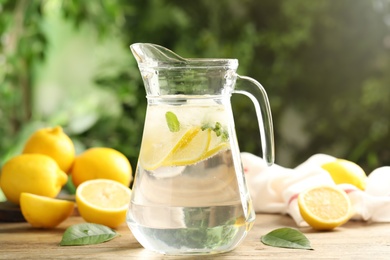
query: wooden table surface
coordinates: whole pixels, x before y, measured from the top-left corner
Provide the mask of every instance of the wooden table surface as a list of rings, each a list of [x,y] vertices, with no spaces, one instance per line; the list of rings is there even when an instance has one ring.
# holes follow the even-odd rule
[[[205,256],[164,256],[143,249],[133,236],[125,224],[121,225],[117,230],[121,236],[102,244],[83,246],[60,247],[59,243],[66,228],[73,224],[84,222],[80,216],[72,216],[55,229],[48,230],[34,229],[27,223],[0,223],[0,259],[201,259],[302,259],[390,259],[390,223],[380,223],[350,222],[332,231],[324,232],[317,232],[308,227],[300,229],[309,239],[314,250],[289,249],[266,246],[260,242],[260,237],[276,228],[283,227],[296,227],[291,218],[284,215],[258,214],[255,224],[242,244],[232,251],[224,254]]]

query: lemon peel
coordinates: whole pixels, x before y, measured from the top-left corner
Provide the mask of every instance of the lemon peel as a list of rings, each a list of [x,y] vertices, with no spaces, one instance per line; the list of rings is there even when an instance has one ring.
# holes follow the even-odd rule
[[[26,142],[22,153],[28,154],[35,153],[43,154],[47,155],[55,160],[63,172],[68,173],[73,163],[75,156],[75,148],[72,140],[65,134],[61,126],[58,126],[50,128],[43,128],[39,129],[32,134]]]
[[[114,149],[105,147],[95,147],[86,150],[81,154],[76,157],[71,172],[73,184],[77,187],[82,183],[88,180],[103,178],[117,181],[128,187],[132,179],[132,168],[130,163],[126,156],[120,152]]]
[[[324,169],[329,173],[333,180],[337,184],[342,184],[344,183],[351,184],[362,190],[365,190],[366,186],[367,179],[367,175],[361,167],[355,163],[344,159],[336,159],[336,160],[326,163],[321,166]]]

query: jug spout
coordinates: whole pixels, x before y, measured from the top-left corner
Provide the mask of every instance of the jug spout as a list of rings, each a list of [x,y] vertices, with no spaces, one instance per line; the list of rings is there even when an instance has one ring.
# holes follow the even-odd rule
[[[238,59],[219,59],[212,58],[208,59],[190,58],[184,58],[180,56],[172,51],[164,47],[155,44],[147,43],[135,43],[129,46],[134,56],[137,61],[139,67],[157,67],[186,68],[186,69],[191,68],[215,68],[217,67],[225,69],[232,69],[236,70],[238,66]]]
[[[180,64],[185,64],[186,60],[170,50],[164,47],[158,45],[147,43],[136,43],[129,46],[137,62],[140,67],[146,66],[149,67],[162,66],[166,65],[170,66]]]

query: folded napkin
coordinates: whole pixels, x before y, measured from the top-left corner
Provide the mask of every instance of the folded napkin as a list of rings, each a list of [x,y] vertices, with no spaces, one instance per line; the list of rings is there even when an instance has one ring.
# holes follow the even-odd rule
[[[263,159],[252,154],[243,152],[241,155],[247,183],[253,202],[255,212],[288,214],[292,217],[298,226],[307,226],[300,213],[298,207],[297,198],[300,192],[311,187],[322,185],[336,185],[330,175],[325,170],[321,168],[322,164],[336,160],[336,158],[332,156],[324,154],[316,154],[312,156],[304,162],[293,169],[283,167],[275,164],[269,167]],[[352,219],[376,222],[390,222],[390,166],[385,166],[377,169],[368,175],[366,189],[363,191],[350,184],[339,184],[338,186],[346,191],[351,200],[352,205],[354,212]]]

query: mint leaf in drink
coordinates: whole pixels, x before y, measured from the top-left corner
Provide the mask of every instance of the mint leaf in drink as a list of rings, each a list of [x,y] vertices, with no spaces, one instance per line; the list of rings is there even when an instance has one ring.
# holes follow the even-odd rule
[[[173,132],[178,132],[180,129],[180,122],[179,122],[177,117],[173,112],[169,111],[165,114],[167,124],[170,131]]]
[[[275,247],[291,248],[296,249],[300,249],[313,250],[310,244],[310,242],[303,233],[298,230],[291,228],[280,228],[270,232],[264,236],[261,237],[261,241],[263,244]]]
[[[82,223],[73,225],[66,229],[64,233],[61,241],[59,246],[69,246],[86,245],[102,243],[110,240],[120,235],[116,231],[106,226],[98,224],[90,223]]]
[[[205,124],[201,126],[202,131],[207,130],[205,129],[209,129],[213,131],[214,131],[217,137],[221,137],[221,140],[225,142],[229,140],[229,135],[226,129],[223,128],[220,122],[216,122],[214,126],[212,126],[209,124]]]
[[[222,127],[220,122],[216,122],[215,126],[213,130],[219,138],[220,134],[221,136]]]

